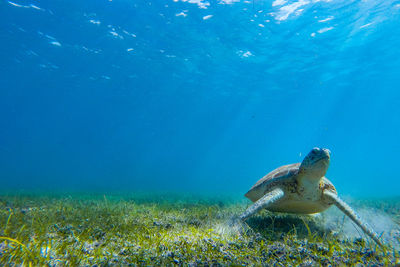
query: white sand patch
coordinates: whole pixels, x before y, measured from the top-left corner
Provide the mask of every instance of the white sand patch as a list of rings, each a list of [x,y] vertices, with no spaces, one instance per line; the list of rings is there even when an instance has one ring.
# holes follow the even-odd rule
[[[368,207],[358,207],[353,205],[350,201],[346,200],[361,218],[365,222],[382,238],[384,242],[394,245],[396,247],[400,247],[399,241],[400,233],[400,227],[392,220],[390,216],[383,211]],[[365,238],[373,242],[364,232],[336,207],[331,207],[330,209],[322,213],[322,219],[323,227],[336,233],[346,239]]]

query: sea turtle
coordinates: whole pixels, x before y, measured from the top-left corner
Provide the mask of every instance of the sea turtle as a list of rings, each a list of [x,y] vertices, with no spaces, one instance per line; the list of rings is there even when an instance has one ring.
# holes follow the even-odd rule
[[[254,202],[244,213],[239,216],[240,221],[244,221],[248,218],[264,208],[271,211],[301,214],[312,214],[322,212],[334,204],[349,217],[369,236],[378,244],[381,245],[378,235],[364,222],[360,218],[345,202],[338,197],[336,189],[330,181],[325,177],[330,161],[330,150],[323,148],[313,148],[301,163],[290,164],[278,168],[269,173],[258,181],[245,195],[249,199]]]

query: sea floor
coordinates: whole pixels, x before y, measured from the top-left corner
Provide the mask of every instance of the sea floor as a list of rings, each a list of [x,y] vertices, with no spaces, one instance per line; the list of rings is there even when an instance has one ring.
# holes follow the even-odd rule
[[[172,194],[154,194],[138,193],[127,195],[67,195],[11,194],[0,194],[0,265],[11,266],[117,266],[158,266],[162,265],[203,266],[337,266],[393,266],[400,263],[400,200],[392,199],[368,201],[354,200],[350,203],[358,210],[370,212],[373,216],[368,218],[381,232],[385,246],[379,247],[355,228],[349,220],[335,210],[326,212],[319,216],[297,216],[263,211],[248,220],[246,226],[242,228],[233,227],[228,223],[233,216],[242,213],[250,203],[242,199],[236,200],[231,198]]]

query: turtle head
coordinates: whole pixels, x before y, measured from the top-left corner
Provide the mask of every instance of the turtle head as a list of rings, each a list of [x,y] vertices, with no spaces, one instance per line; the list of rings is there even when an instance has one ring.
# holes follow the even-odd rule
[[[330,160],[330,152],[328,149],[322,148],[313,148],[304,159],[301,164],[300,167],[300,171],[308,177],[314,177],[319,179],[325,175],[329,166]]]

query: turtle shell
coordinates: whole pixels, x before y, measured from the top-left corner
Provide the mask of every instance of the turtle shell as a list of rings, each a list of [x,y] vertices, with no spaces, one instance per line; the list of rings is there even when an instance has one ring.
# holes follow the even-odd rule
[[[256,182],[253,186],[245,195],[248,198],[254,202],[260,198],[265,195],[265,193],[274,187],[283,183],[292,181],[292,180],[299,172],[300,163],[293,163],[295,164],[290,164],[282,166],[272,171]]]

